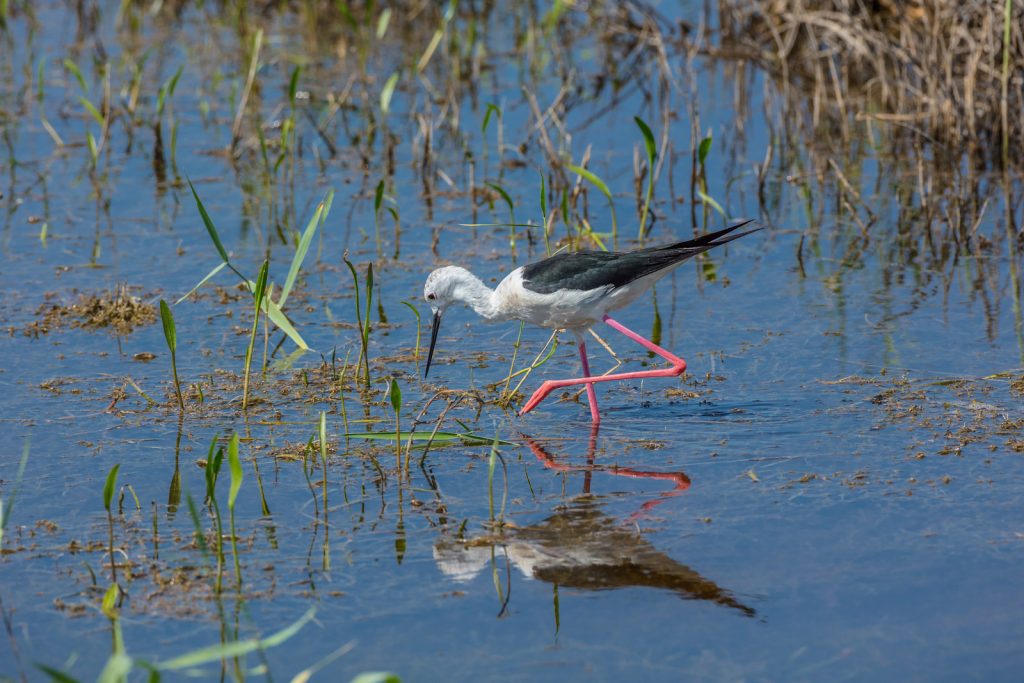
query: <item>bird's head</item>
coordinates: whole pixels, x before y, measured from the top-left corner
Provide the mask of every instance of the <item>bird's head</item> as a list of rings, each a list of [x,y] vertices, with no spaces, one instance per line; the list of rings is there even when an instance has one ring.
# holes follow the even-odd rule
[[[424,377],[428,375],[433,355],[442,315],[448,306],[454,301],[459,300],[458,292],[464,283],[475,278],[466,269],[456,266],[447,266],[435,270],[427,277],[424,287],[424,297],[430,306],[433,314],[430,347]]]

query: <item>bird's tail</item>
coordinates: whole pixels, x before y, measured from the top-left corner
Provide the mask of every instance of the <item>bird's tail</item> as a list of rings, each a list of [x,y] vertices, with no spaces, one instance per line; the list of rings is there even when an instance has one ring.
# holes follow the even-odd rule
[[[752,218],[724,229],[706,234],[693,239],[659,247],[652,248],[652,251],[679,251],[686,252],[689,257],[740,238],[763,229],[763,227],[759,227],[739,233],[731,234],[736,230],[753,222]]]

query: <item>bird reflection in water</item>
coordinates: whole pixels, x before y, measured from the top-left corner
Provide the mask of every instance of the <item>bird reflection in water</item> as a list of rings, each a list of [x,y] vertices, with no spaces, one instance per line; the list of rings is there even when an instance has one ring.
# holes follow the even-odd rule
[[[561,472],[583,472],[583,493],[557,508],[547,519],[533,525],[508,529],[502,536],[490,535],[467,539],[441,538],[435,543],[434,558],[441,570],[456,581],[469,581],[493,561],[499,549],[525,576],[563,587],[589,591],[637,587],[647,587],[671,591],[683,599],[709,601],[738,611],[749,618],[757,615],[755,610],[739,601],[728,591],[653,546],[632,522],[669,498],[681,494],[690,487],[690,480],[683,472],[653,472],[617,467],[598,467],[594,463],[597,435],[597,427],[591,431],[586,466],[561,464],[537,441],[526,436],[525,443],[545,467]],[[601,497],[590,493],[593,472],[625,477],[664,480],[674,483],[674,487],[642,505],[639,510],[623,522],[605,513]]]

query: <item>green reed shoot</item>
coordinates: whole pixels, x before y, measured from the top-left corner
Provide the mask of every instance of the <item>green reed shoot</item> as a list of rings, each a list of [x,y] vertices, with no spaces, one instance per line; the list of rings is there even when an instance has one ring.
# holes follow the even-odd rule
[[[545,364],[553,355],[557,349],[558,345],[557,333],[552,333],[546,345],[538,354],[533,361],[528,367],[516,372],[513,376],[523,374],[517,385],[510,396],[518,393],[520,389],[533,370]],[[547,348],[547,353],[544,355],[545,348]]]
[[[185,65],[181,65],[174,74],[165,81],[158,90],[156,109],[156,115],[157,119],[154,125],[157,137],[162,139],[162,118],[167,104],[172,97],[182,74]],[[170,117],[171,161],[172,168],[176,169],[176,145],[178,125],[171,111]]]
[[[600,191],[608,201],[611,214],[612,224],[612,236],[613,244],[617,243],[617,221],[614,202],[612,195],[607,185],[594,173],[582,167],[567,163],[566,168],[586,180]]]
[[[513,355],[510,363],[509,372],[499,401],[506,404],[510,399],[509,388],[511,380],[513,376],[517,357],[521,344],[521,340],[525,324],[521,320],[518,332],[513,348]]]
[[[318,426],[318,433],[319,449],[322,471],[322,496],[326,519],[327,505],[327,460],[328,450],[327,446],[326,415],[326,411],[321,411]]]
[[[383,201],[385,185],[383,178],[379,182],[375,189],[374,208],[374,219],[375,237],[377,256],[378,260],[382,259],[382,246],[380,232],[380,212]]]
[[[448,25],[454,16],[456,5],[456,0],[450,0],[443,14],[440,28],[436,29],[429,44],[422,54],[416,66],[417,73],[423,72],[430,61],[434,53],[444,37]]]
[[[148,672],[148,681],[161,681],[161,672],[183,672],[194,675],[200,666],[214,662],[243,657],[255,653],[262,653],[271,648],[279,646],[297,634],[316,615],[316,607],[311,607],[298,619],[284,628],[264,638],[250,638],[243,640],[232,640],[198,648],[162,662],[151,662],[128,654],[124,642],[116,604],[121,594],[117,585],[112,585],[105,594],[101,604],[101,611],[112,621],[113,639],[113,650],[98,678],[101,683],[117,683],[128,680],[133,668],[137,667]],[[76,683],[77,679],[56,668],[36,663],[36,667],[57,683]],[[399,680],[393,677],[388,683]],[[296,677],[292,680],[308,680]]]
[[[160,312],[164,336],[170,353],[173,379],[176,395],[180,409],[184,410],[183,398],[176,366],[176,334],[173,316],[168,306],[162,298],[160,301]]]
[[[115,464],[108,473],[103,489],[103,502],[107,514],[108,524],[108,551],[113,583],[117,583],[116,565],[114,553],[114,541],[113,518],[112,510],[111,506],[116,485],[117,476],[120,464]]]
[[[242,274],[231,262],[213,222],[190,180],[188,182],[202,220],[218,254],[222,262],[216,266],[189,291],[175,303],[179,303],[188,297],[225,268],[229,269],[242,280],[251,292],[255,293],[255,283]],[[280,308],[283,304],[276,303],[269,297],[264,297],[262,306],[266,316],[302,350],[310,349]],[[320,204],[311,222],[322,226],[334,194],[330,191],[325,199]],[[293,269],[297,272],[298,268],[293,258]],[[308,248],[308,243],[306,249],[301,252],[303,258]],[[296,251],[296,258],[300,257],[300,249]],[[301,259],[297,262],[301,265]]]
[[[88,85],[82,72],[75,61],[69,58],[63,59],[63,65],[75,78],[78,83],[80,88],[84,94],[87,94],[89,89]]]
[[[25,470],[27,465],[29,453],[29,447],[30,441],[26,439],[23,449],[22,455],[11,493],[6,502],[0,498],[0,549],[2,549],[5,528],[10,519],[17,493],[20,487]]]
[[[328,452],[327,445],[326,412],[321,410],[318,428],[320,455],[322,471],[322,497],[325,532],[322,553],[322,566],[325,571],[330,571],[329,528],[328,482],[327,469],[327,458]]]
[[[505,462],[499,452],[498,446],[501,443],[498,437],[497,429],[491,446],[488,463],[488,484],[489,506],[489,520],[492,523],[502,527],[508,490],[507,471]],[[498,460],[500,460],[503,467],[504,477],[504,490],[499,515],[495,519],[494,493],[493,488],[495,467]]]
[[[392,14],[391,8],[385,8],[379,16],[376,28],[376,36],[377,40],[382,40],[386,34]]]
[[[247,410],[250,369],[259,319],[259,314],[263,305],[267,281],[269,262],[265,260],[260,270],[256,283],[254,294],[254,317],[245,356],[244,367],[243,394],[243,411]]]
[[[215,593],[219,595],[222,590],[222,580],[224,560],[223,543],[223,529],[222,520],[216,495],[216,486],[224,455],[224,449],[216,447],[218,436],[216,434],[211,442],[204,472],[206,487],[206,499],[213,509],[216,535],[216,560]],[[202,536],[201,529],[197,529],[198,536]]]
[[[332,206],[334,194],[333,190],[329,190],[308,223],[299,241],[277,303],[278,308],[283,308],[293,288],[299,272],[307,254],[313,238],[318,228],[322,227]]]
[[[516,224],[514,214],[514,203],[507,191],[499,184],[495,182],[486,182],[485,184],[497,193],[503,199],[507,206],[509,211],[509,244],[514,257],[516,250],[516,243],[515,230]]]
[[[112,652],[99,676],[98,680],[103,682],[112,681],[126,681],[132,667],[132,659],[127,655],[117,606],[121,598],[121,589],[115,581],[107,590],[101,602],[101,611],[111,621],[112,637]]]
[[[231,478],[228,498],[230,534],[236,581],[236,585],[240,588],[242,584],[242,580],[237,545],[237,537],[235,527],[235,505],[239,491],[241,487],[243,478],[243,472],[238,453],[239,445],[239,434],[234,433],[229,442],[227,451],[229,468]]]
[[[497,121],[497,146],[499,161],[498,167],[500,176],[504,173],[504,169],[501,165],[503,141],[503,113],[500,107],[492,103],[488,103],[486,109],[481,125],[481,135],[483,139],[483,160],[485,172],[487,167],[487,159],[488,151],[487,138],[486,134],[493,114]]]
[[[399,72],[395,71],[388,79],[385,83],[380,95],[380,107],[382,115],[386,117],[389,112],[392,98],[399,79]]]
[[[373,284],[373,262],[367,264],[367,273],[365,285],[365,317],[362,309],[358,274],[354,265],[348,260],[347,254],[342,258],[353,276],[355,297],[355,308],[358,328],[360,332],[360,340],[361,346],[360,357],[357,362],[357,367],[363,366],[363,385],[368,388],[370,384],[370,378],[368,362],[368,340],[370,328],[370,312],[372,308]],[[357,380],[359,373],[357,368]]]
[[[51,124],[45,114],[45,108],[44,104],[45,94],[45,59],[41,59],[38,65],[37,70],[36,100],[39,111],[40,123],[57,146],[64,146],[64,141]]]
[[[395,416],[395,437],[396,459],[396,467],[401,470],[401,442],[400,413],[402,405],[402,397],[401,390],[396,378],[392,377],[389,381],[389,401]]]
[[[711,131],[709,130],[707,136],[700,141],[697,152],[698,170],[697,178],[698,186],[697,194],[704,204],[704,222],[707,222],[708,207],[715,209],[718,213],[724,217],[725,213],[720,204],[709,195],[707,189],[706,160],[710,152],[713,139]]]
[[[647,160],[647,188],[638,231],[638,240],[642,243],[646,232],[647,218],[652,197],[654,181],[655,165],[657,154],[656,145],[653,134],[649,126],[639,116],[634,116],[634,120],[641,131],[644,141]]]
[[[312,607],[297,620],[283,629],[265,638],[253,638],[242,640],[236,640],[200,648],[166,661],[157,663],[149,667],[152,671],[190,671],[201,665],[226,659],[241,657],[256,652],[261,652],[279,645],[293,637],[315,616],[316,608]]]

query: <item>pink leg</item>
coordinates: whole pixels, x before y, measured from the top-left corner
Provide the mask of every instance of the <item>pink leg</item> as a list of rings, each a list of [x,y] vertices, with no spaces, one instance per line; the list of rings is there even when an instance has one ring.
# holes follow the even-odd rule
[[[599,425],[600,419],[596,398],[596,394],[593,383],[587,383],[586,389],[593,425]],[[581,337],[578,344],[584,378],[590,378],[590,373],[588,359],[585,344]]]
[[[638,379],[653,377],[663,377],[678,376],[685,372],[687,366],[685,361],[605,315],[602,320],[610,326],[671,363],[671,367],[654,370],[622,373],[594,377],[586,376],[582,378],[559,380],[547,380],[536,390],[520,412],[521,416],[534,408],[555,389],[583,384],[588,384],[589,390],[594,383],[615,380]],[[591,402],[592,410],[595,404]],[[585,366],[584,373],[588,374]]]

